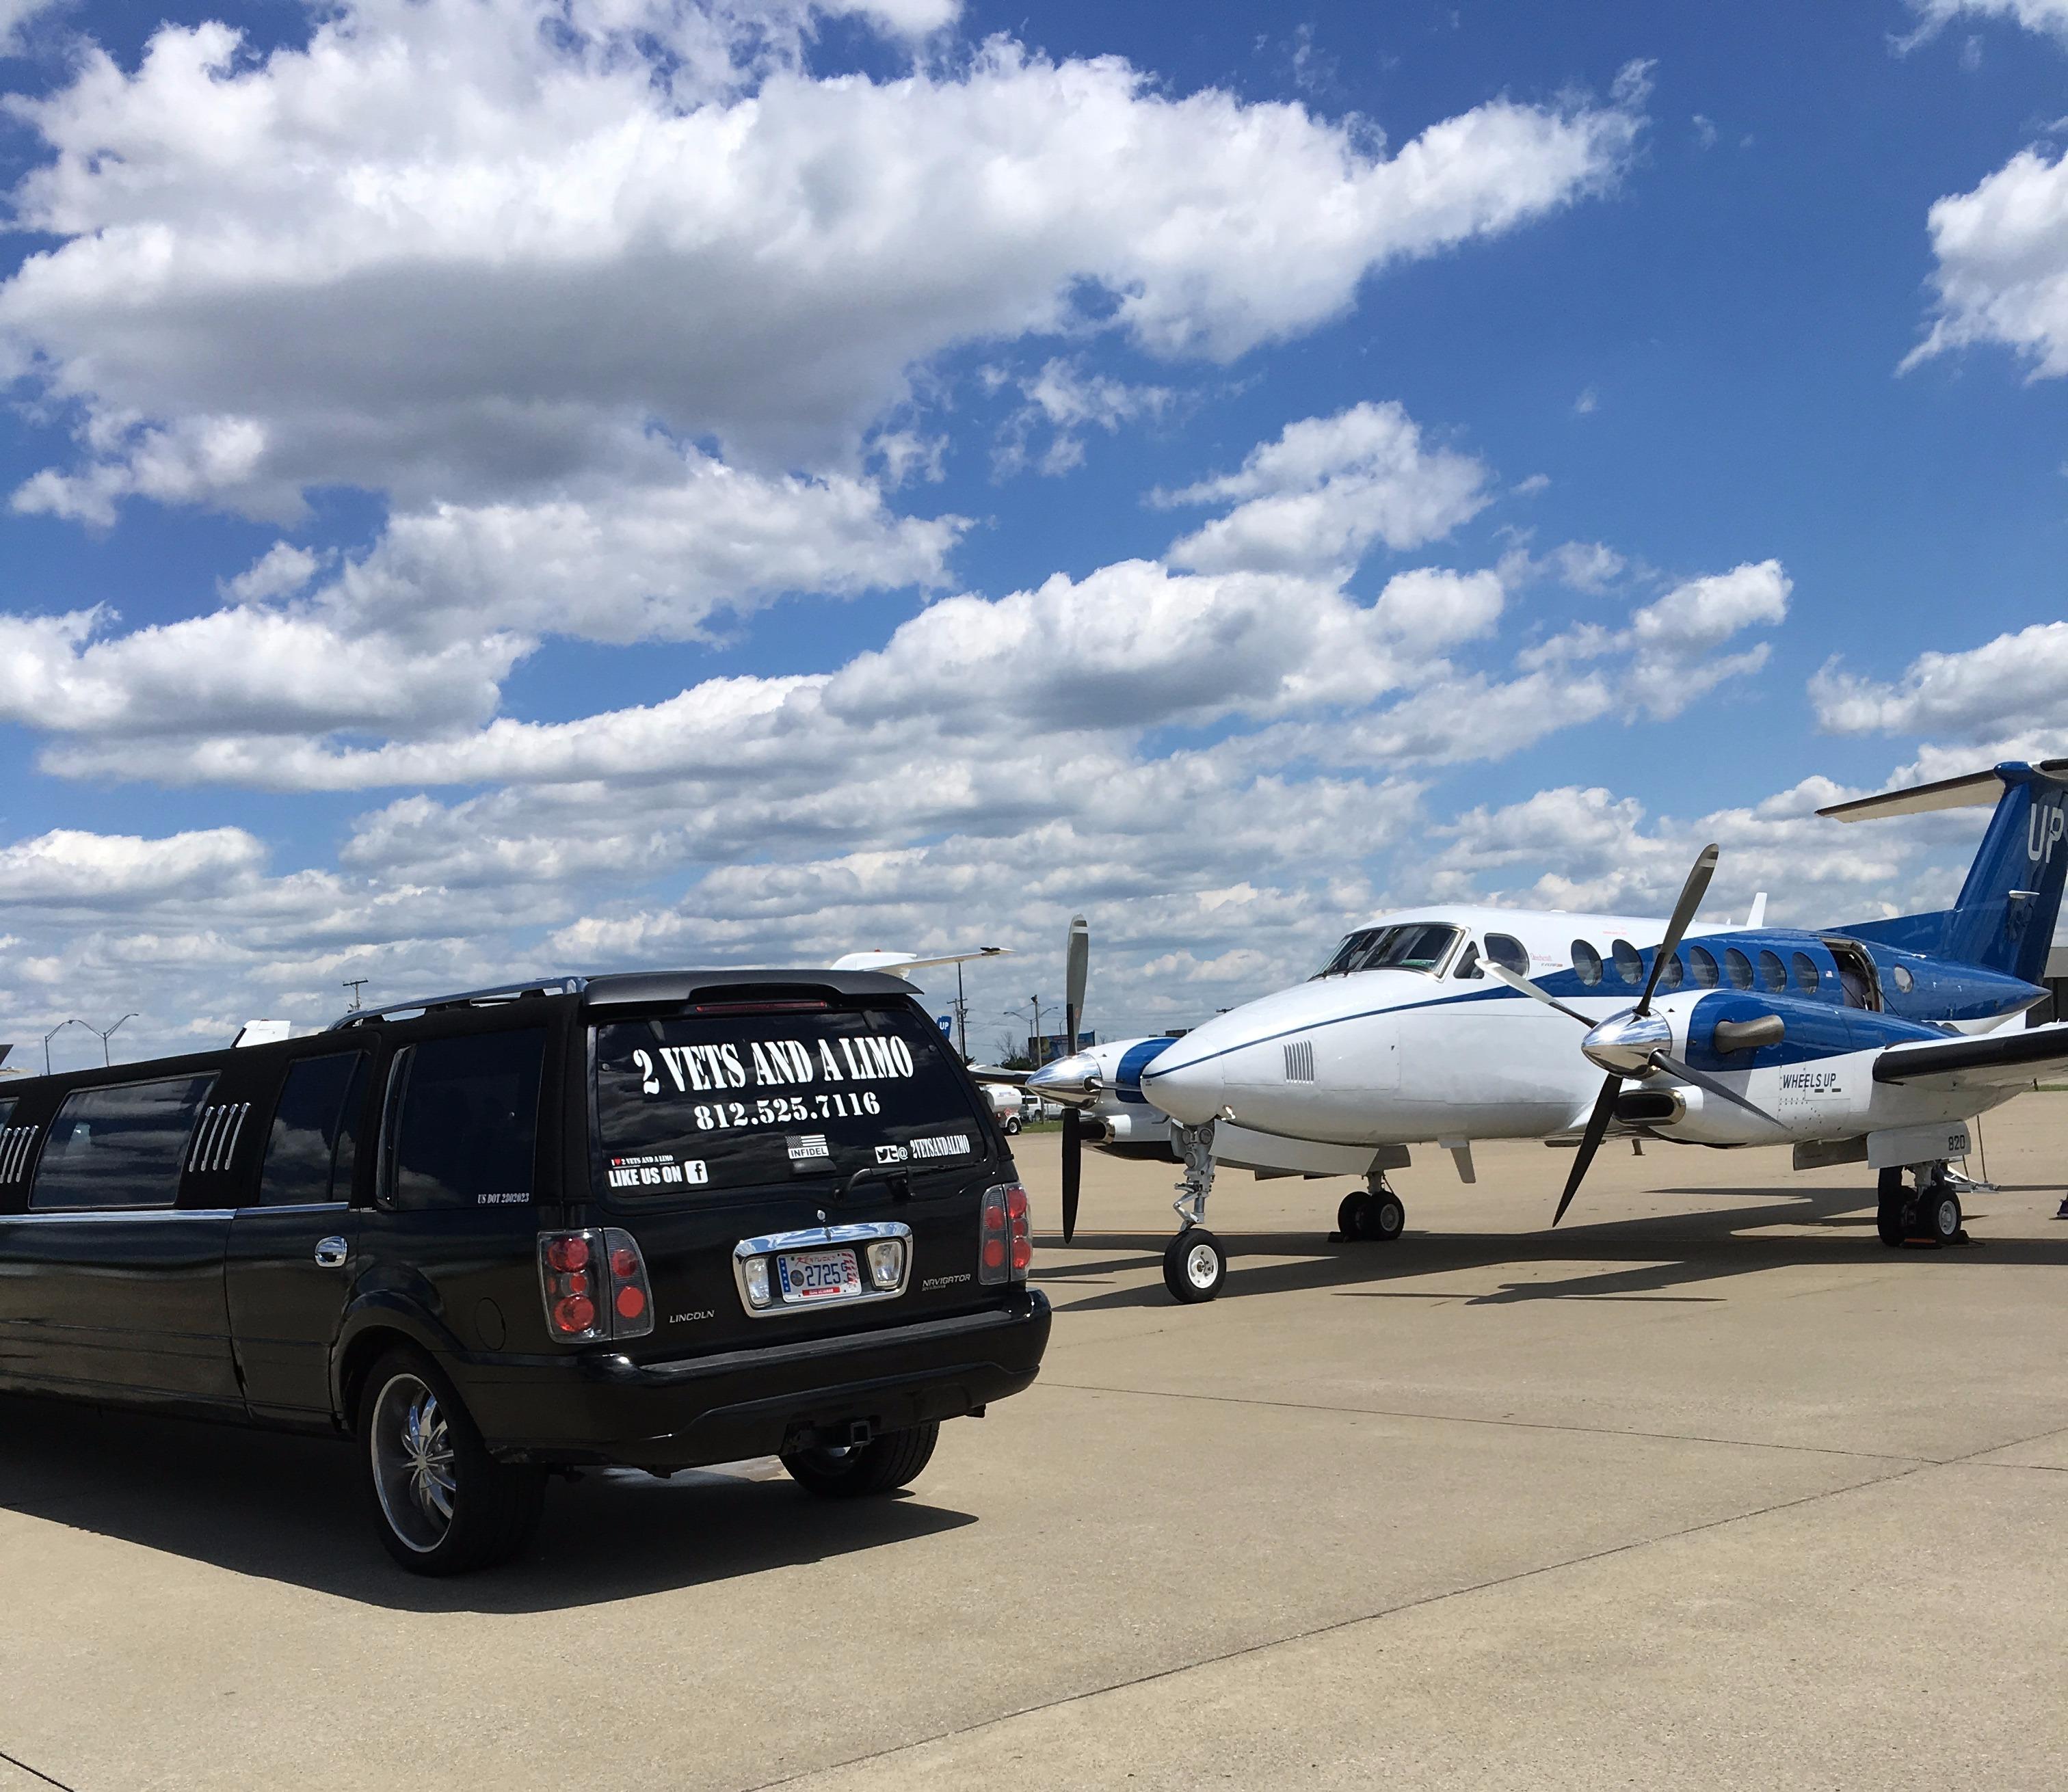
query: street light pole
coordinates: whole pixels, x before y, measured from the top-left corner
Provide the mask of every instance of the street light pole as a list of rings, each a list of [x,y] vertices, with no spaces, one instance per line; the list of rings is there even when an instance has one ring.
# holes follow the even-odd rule
[[[104,1031],[83,1021],[77,1022],[100,1037],[104,1045],[104,1067],[109,1066],[112,1063],[108,1042],[113,1032],[118,1030],[129,1018],[136,1018],[137,1011],[130,1011]]]
[[[51,1073],[51,1042],[55,1034],[71,1025],[85,1025],[74,1018],[60,1023],[43,1035],[43,1046],[46,1059],[46,1075]]]

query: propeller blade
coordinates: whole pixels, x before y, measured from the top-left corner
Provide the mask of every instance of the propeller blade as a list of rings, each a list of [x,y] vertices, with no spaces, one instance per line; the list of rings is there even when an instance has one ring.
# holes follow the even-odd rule
[[[1597,1021],[1555,998],[1532,981],[1491,960],[1483,960],[1483,967],[1491,974],[1518,992],[1531,997],[1591,1030],[1598,1024]]]
[[[1731,1103],[1778,1128],[1786,1130],[1782,1123],[1720,1080],[1660,1050],[1651,1054],[1651,1062],[1666,1072],[1712,1095]]]
[[[1073,1240],[1078,1214],[1082,1161],[1081,1119],[1080,1111],[1073,1107],[1065,1108],[1062,1120],[1061,1159],[1062,1186],[1062,1231],[1066,1243]]]
[[[1623,1079],[1613,1073],[1607,1077],[1585,1130],[1568,1181],[1552,1223],[1554,1228],[1565,1214],[1605,1136]]]
[[[1069,1035],[1067,1051],[1073,1054],[1077,1050],[1077,1033],[1084,1008],[1089,962],[1089,929],[1085,917],[1077,914],[1071,921],[1066,946],[1065,1002]]]
[[[1666,935],[1655,954],[1651,973],[1634,1013],[1640,1017],[1648,1014],[1654,991],[1662,973],[1663,965],[1672,957],[1706,893],[1719,860],[1719,847],[1712,843],[1699,855],[1686,880],[1672,913]]]

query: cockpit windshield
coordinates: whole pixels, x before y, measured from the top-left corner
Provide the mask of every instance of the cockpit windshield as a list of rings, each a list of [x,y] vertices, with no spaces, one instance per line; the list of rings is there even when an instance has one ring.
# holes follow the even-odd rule
[[[1415,923],[1360,930],[1347,937],[1317,976],[1325,977],[1379,969],[1393,969],[1433,973],[1440,970],[1461,930],[1441,923]]]

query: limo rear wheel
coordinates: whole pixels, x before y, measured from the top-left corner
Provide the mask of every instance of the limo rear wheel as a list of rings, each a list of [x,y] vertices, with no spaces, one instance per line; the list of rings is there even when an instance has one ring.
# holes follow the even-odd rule
[[[427,1575],[449,1575],[502,1562],[521,1551],[535,1530],[542,1508],[546,1475],[542,1469],[499,1464],[489,1454],[452,1386],[427,1357],[413,1350],[397,1350],[377,1363],[362,1390],[357,1435],[362,1472],[381,1538],[395,1559],[410,1571]]]
[[[923,1470],[934,1450],[938,1439],[938,1421],[927,1421],[912,1428],[885,1432],[862,1445],[835,1448],[816,1446],[783,1454],[780,1459],[789,1474],[809,1492],[827,1497],[857,1497],[884,1494],[907,1485]]]

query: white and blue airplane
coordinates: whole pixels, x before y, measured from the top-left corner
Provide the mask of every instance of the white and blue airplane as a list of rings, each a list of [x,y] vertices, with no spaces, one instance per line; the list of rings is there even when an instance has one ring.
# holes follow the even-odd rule
[[[2068,761],[2019,764],[1835,806],[1822,812],[1844,822],[1993,802],[1995,815],[1952,908],[1821,929],[1754,928],[1688,935],[1717,859],[1713,845],[1699,857],[1669,920],[1450,906],[1385,913],[1346,937],[1321,972],[1305,983],[1218,1015],[1134,1068],[1138,1091],[1168,1118],[1187,1168],[1164,1274],[1179,1301],[1211,1299],[1225,1277],[1225,1250],[1203,1223],[1216,1163],[1240,1163],[1275,1173],[1364,1176],[1337,1215],[1345,1237],[1397,1238],[1406,1216],[1386,1172],[1406,1166],[1415,1144],[1447,1149],[1469,1183],[1475,1140],[1577,1138],[1579,1148],[1553,1223],[1564,1214],[1607,1135],[1717,1146],[1793,1144],[1797,1168],[1862,1162],[1878,1173],[1879,1229],[1884,1243],[1951,1242],[1961,1233],[1960,1179],[1949,1168],[1970,1151],[1969,1120],[2013,1097],[2046,1067],[2068,1063],[2068,1025],[2005,1027],[2047,995],[2040,981],[2068,872],[2063,815]],[[1045,1073],[1051,1099],[1101,1095],[1118,1079],[1081,1054]]]

